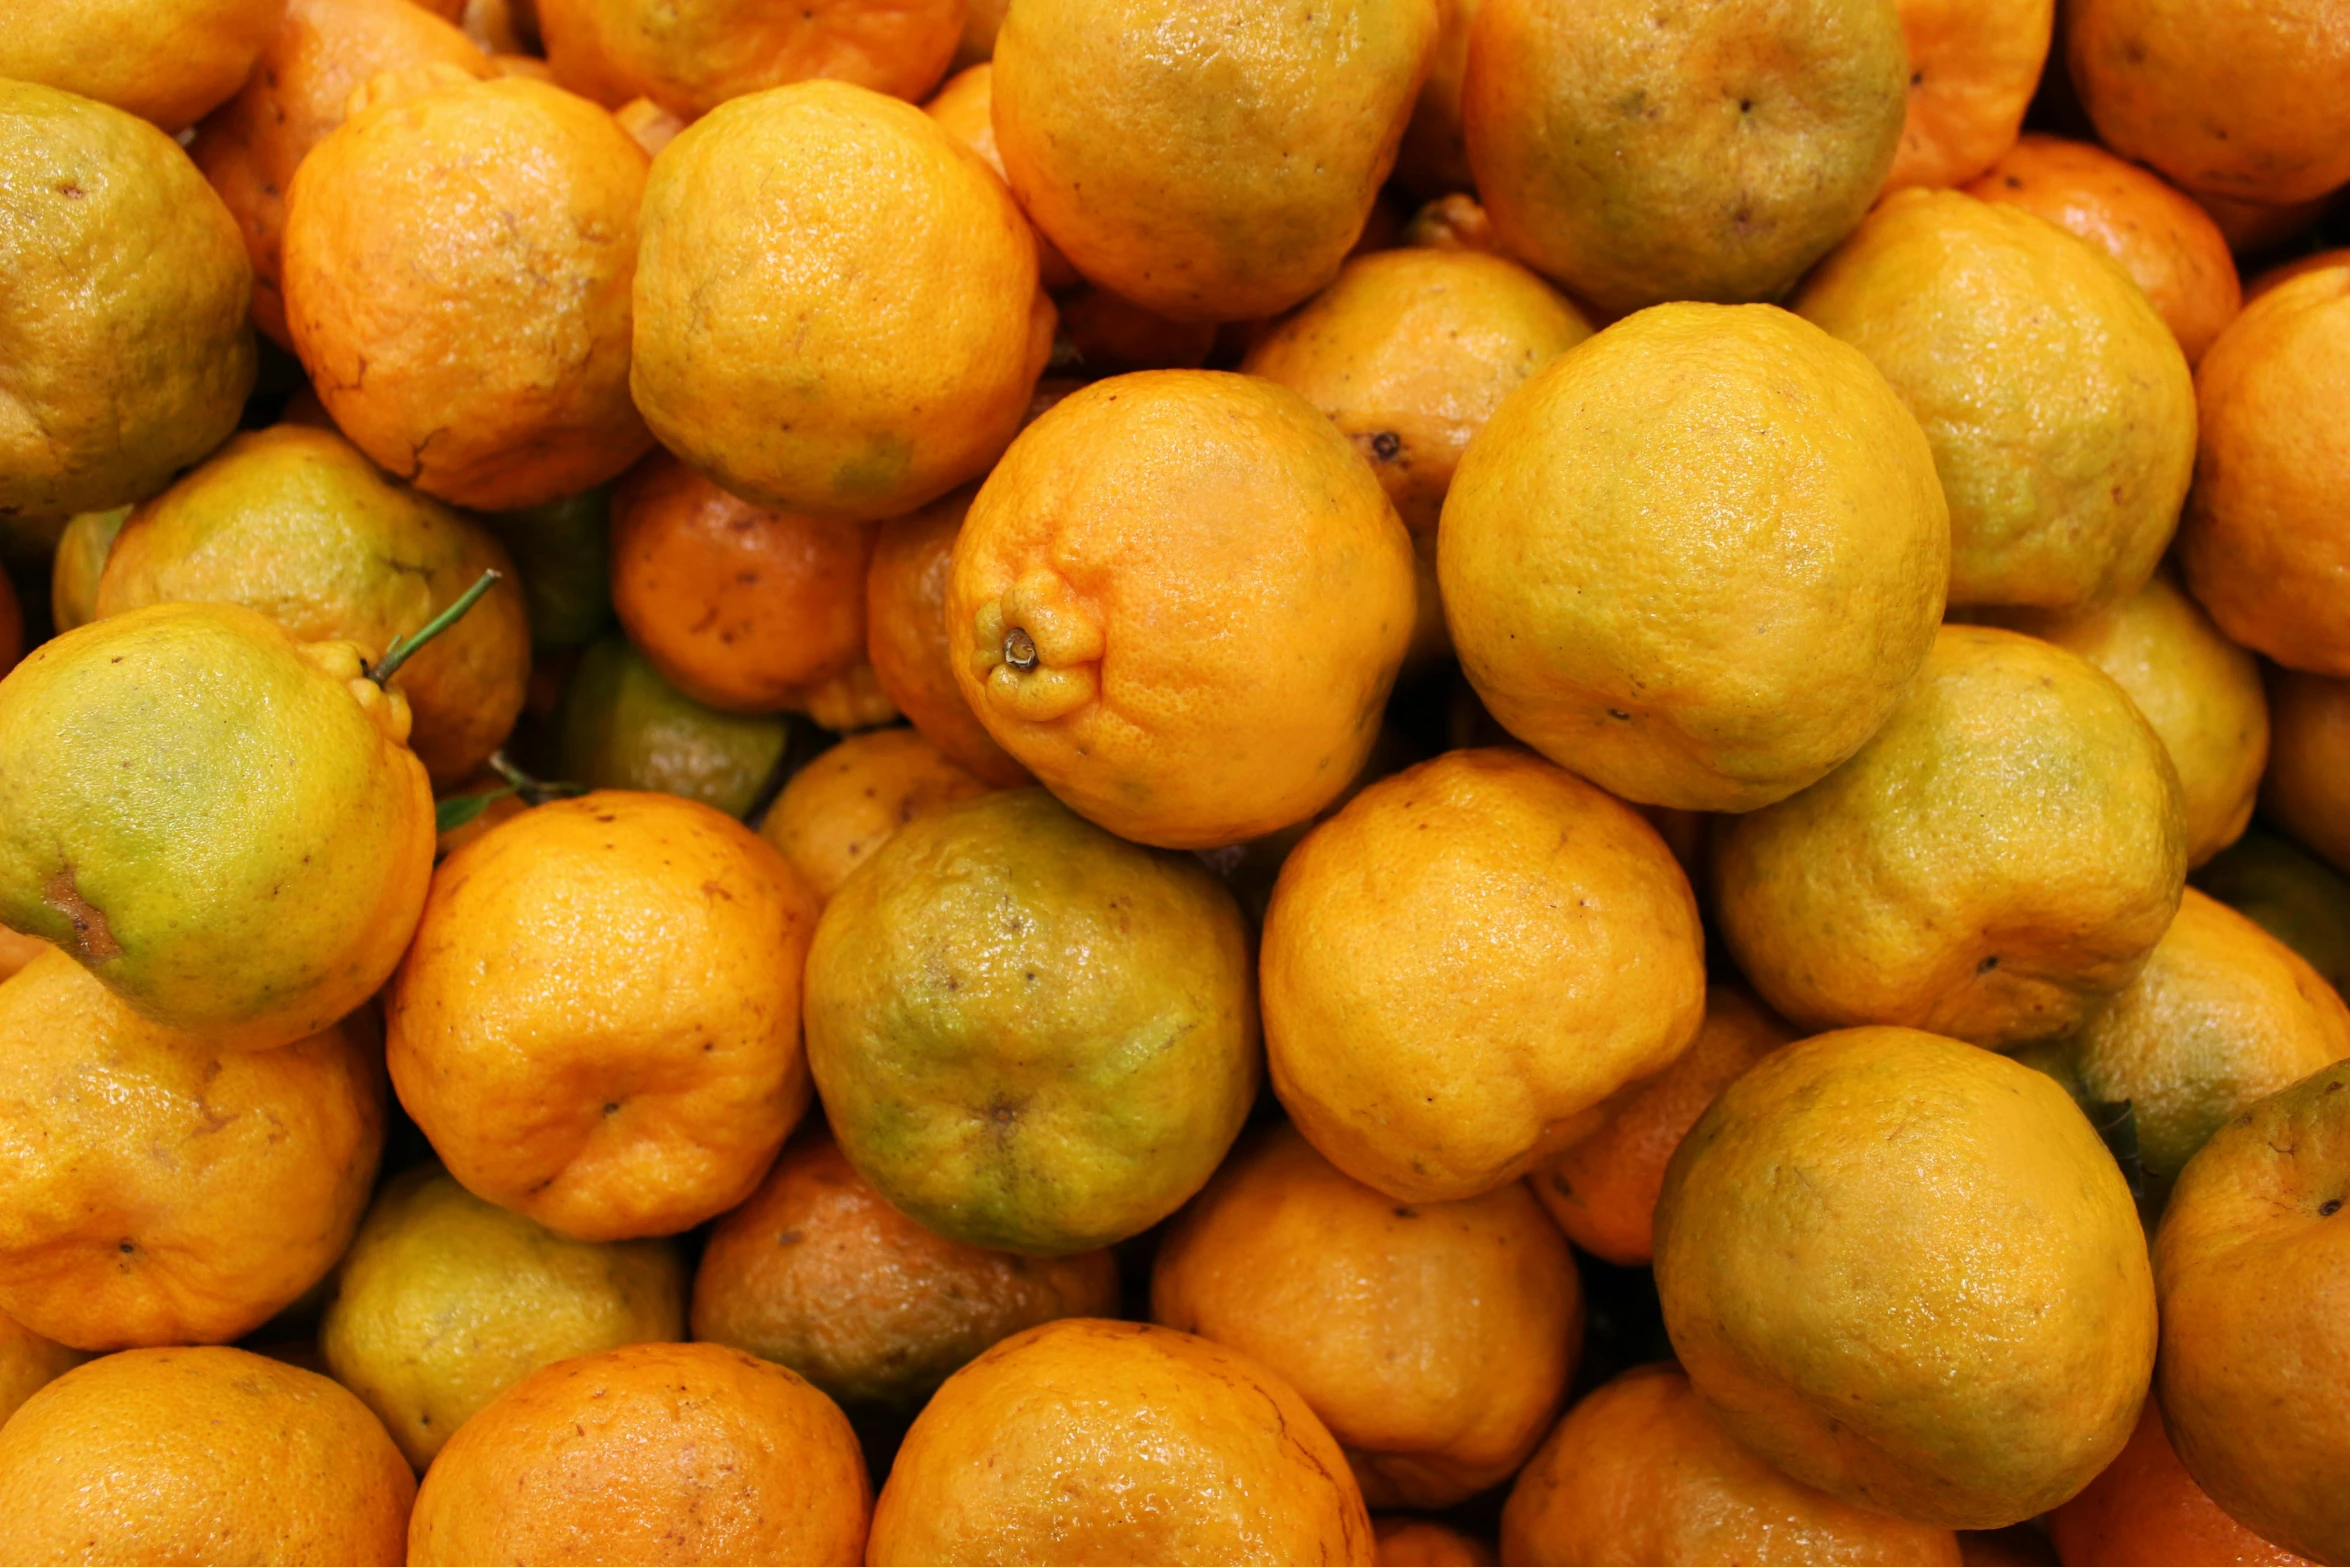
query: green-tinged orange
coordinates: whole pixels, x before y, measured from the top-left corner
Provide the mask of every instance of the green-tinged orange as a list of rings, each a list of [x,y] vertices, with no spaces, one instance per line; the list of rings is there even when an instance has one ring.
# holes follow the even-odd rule
[[[151,122],[165,132],[178,133],[237,91],[279,25],[287,0],[83,0],[54,4],[36,2],[11,8],[0,41],[0,77],[43,84],[91,98]]]
[[[120,507],[79,514],[69,521],[58,541],[52,563],[51,584],[51,615],[56,632],[68,631],[99,617],[96,604],[99,583],[113,542],[130,514],[131,507]]]
[[[675,689],[632,643],[615,633],[596,641],[580,656],[555,719],[557,770],[563,780],[595,788],[657,791],[696,800],[739,819],[755,806],[776,775],[790,741],[791,723],[781,716],[751,716],[710,709]]]

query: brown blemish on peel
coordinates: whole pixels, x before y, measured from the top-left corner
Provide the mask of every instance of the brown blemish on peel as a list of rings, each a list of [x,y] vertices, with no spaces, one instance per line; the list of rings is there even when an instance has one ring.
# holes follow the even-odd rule
[[[45,900],[67,918],[75,929],[72,947],[76,956],[86,962],[104,962],[120,957],[124,950],[113,937],[104,912],[89,903],[80,894],[70,865],[60,870],[51,877],[44,891]]]

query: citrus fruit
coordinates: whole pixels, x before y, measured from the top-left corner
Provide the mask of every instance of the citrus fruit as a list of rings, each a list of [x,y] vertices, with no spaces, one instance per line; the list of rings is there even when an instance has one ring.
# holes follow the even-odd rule
[[[96,607],[97,588],[113,542],[131,512],[131,507],[121,507],[77,514],[68,523],[59,540],[52,563],[51,606],[54,629],[59,632],[69,631],[98,617]],[[7,590],[7,603],[15,604],[13,588]],[[14,656],[6,662],[13,667]]]
[[[1969,195],[2033,212],[2108,252],[2128,271],[2173,332],[2190,365],[2194,366],[2242,306],[2242,290],[2226,238],[2202,207],[2155,175],[2092,144],[2035,133],[2026,135],[1965,189]]]
[[[1438,36],[1430,64],[1399,147],[1394,170],[1396,181],[1409,190],[1432,197],[1474,189],[1474,175],[1469,163],[1463,119],[1462,89],[1466,66],[1469,34],[1480,0],[1437,0]]]
[[[1001,1339],[1053,1319],[1114,1314],[1120,1291],[1112,1254],[1101,1249],[1045,1260],[966,1245],[931,1233],[889,1206],[820,1129],[789,1144],[755,1194],[713,1227],[693,1285],[693,1336],[743,1349],[788,1367],[846,1406],[916,1410],[946,1377]]]
[[[1860,1507],[1942,1527],[1995,1528],[2031,1517],[2073,1496],[2123,1448],[2152,1374],[2156,1328],[2153,1280],[2133,1198],[2111,1156],[2064,1090],[2045,1077],[1991,1052],[1906,1028],[1863,1028],[1822,1035],[1778,1050],[1719,1095],[1669,1165],[1656,1222],[1657,1283],[1676,1355],[1732,1436],[1793,1478]]]
[[[375,462],[431,495],[476,509],[510,509],[550,502],[616,476],[652,443],[628,388],[638,209],[646,178],[646,156],[603,110],[546,84],[516,77],[477,83],[460,80],[358,112],[309,151],[288,188],[281,279],[292,341],[335,423]]]
[[[912,729],[888,728],[850,737],[795,772],[765,816],[760,829],[822,901],[830,898],[851,871],[874,853],[900,826],[952,803],[985,792],[988,786],[956,766]]]
[[[538,22],[557,81],[610,106],[643,95],[690,123],[732,98],[816,77],[837,80],[905,99],[920,98],[943,76],[962,39],[965,6],[958,0],[808,0],[782,7],[740,0],[536,0]]]
[[[1531,1175],[1528,1182],[1559,1227],[1581,1249],[1618,1266],[1643,1267],[1653,1260],[1653,1216],[1668,1162],[1690,1128],[1722,1089],[1797,1033],[1740,985],[1716,980],[1708,985],[1705,1018],[1692,1044],[1660,1072],[1627,1085],[1601,1104],[1594,1127]]]
[[[491,830],[440,866],[415,941],[387,995],[387,1043],[392,1080],[403,1105],[465,1188],[577,1240],[616,1240],[679,1232],[733,1207],[749,1194],[809,1100],[799,1036],[801,961],[813,922],[814,900],[776,853],[747,828],[704,805],[667,795],[603,791],[534,808]]]
[[[2176,772],[2157,735],[2111,679],[2077,656],[2035,639],[1991,628],[1951,626],[1941,631],[1918,687],[1853,760],[1789,801],[1724,823],[1715,836],[1712,873],[1721,934],[1764,1000],[1800,1026],[1900,1023],[2002,1048],[2070,1032],[2134,976],[2176,912],[2185,870],[2185,830]]]
[[[95,596],[100,617],[163,602],[238,603],[266,615],[300,642],[340,640],[357,644],[374,660],[448,608],[487,570],[505,579],[395,672],[389,687],[406,697],[411,716],[410,747],[437,783],[455,783],[474,771],[505,738],[521,708],[530,664],[530,638],[523,597],[506,551],[479,524],[391,480],[337,434],[285,424],[236,436],[204,463],[134,511],[115,539]]]
[[[634,397],[661,442],[725,488],[758,504],[862,521],[904,514],[984,472],[1016,432],[1050,349],[1054,310],[1037,285],[1036,247],[1023,214],[985,165],[918,109],[841,82],[804,82],[725,103],[664,148],[645,193],[636,294]]]
[[[1118,1561],[1148,1567],[1243,1559],[1278,1564],[1374,1567],[1373,1536],[1361,1497],[1338,1445],[1299,1395],[1244,1355],[1203,1339],[1146,1324],[1075,1319],[1038,1327],[997,1345],[947,1381],[913,1424],[876,1505],[865,1567],[980,1567],[1008,1560]]]
[[[2196,885],[2256,922],[2318,969],[2337,992],[2350,993],[2350,878],[2285,838],[2256,826],[2234,845],[2196,872]]]
[[[1332,284],[1251,346],[1242,370],[1289,387],[1321,409],[1368,460],[1413,538],[1419,592],[1412,652],[1433,657],[1449,647],[1437,582],[1436,541],[1442,504],[1464,451],[1507,396],[1547,363],[1592,334],[1581,312],[1532,273],[1506,259],[1465,250],[1398,249],[1362,256],[1348,262]]]
[[[1329,281],[1355,242],[1390,167],[1438,38],[1436,0],[1333,0],[1310,7],[1269,7],[1236,0],[1025,0],[1006,15],[992,61],[997,148],[1012,189],[1035,224],[1087,279],[1158,315],[1180,320],[1246,320],[1287,309]]]
[[[209,1549],[233,1550],[256,1562],[301,1562],[307,1567],[400,1567],[415,1479],[381,1427],[357,1398],[324,1376],[232,1347],[137,1349],[92,1362],[46,1385],[0,1431],[0,1515],[11,1520],[9,1554],[25,1567],[151,1567]]]
[[[1307,1139],[1345,1173],[1405,1203],[1465,1199],[1512,1182],[1572,1140],[1610,1093],[1668,1065],[1700,1028],[1704,991],[1702,939],[1688,882],[1657,834],[1629,808],[1567,772],[1514,748],[1455,751],[1372,784],[1304,839],[1283,865],[1266,918],[1260,962],[1268,1056],[1274,1088]]]
[[[0,1183],[0,1310],[45,1337],[85,1350],[233,1339],[253,1331],[320,1281],[348,1245],[373,1181],[383,1136],[384,1091],[375,1018],[364,1011],[308,1039],[266,1051],[238,1051],[193,1039],[138,1015],[61,953],[52,950],[0,986],[0,1144],[9,1151]]]
[[[90,1357],[85,1354],[44,1338],[0,1313],[0,1427],[38,1389]]]
[[[177,134],[238,90],[279,25],[287,0],[80,0],[76,4],[12,7],[0,44],[0,77],[43,84],[103,102]]]
[[[1740,1445],[1676,1366],[1648,1365],[1626,1371],[1570,1409],[1514,1484],[1502,1516],[1502,1557],[1513,1567],[1668,1567],[1685,1562],[1834,1562],[1845,1567],[1960,1567],[1959,1545],[1949,1530],[1887,1517],[1792,1481]]]
[[[1151,1320],[1237,1349],[1296,1389],[1344,1449],[1368,1501],[1375,1506],[1445,1507],[1500,1483],[1523,1463],[1555,1415],[1580,1349],[1583,1304],[1570,1250],[1530,1195],[1516,1183],[1462,1202],[1403,1204],[1340,1173],[1289,1126],[1277,1126],[1238,1149],[1162,1237],[1152,1273]]]
[[[1124,842],[1080,819],[1038,789],[985,793],[903,824],[826,905],[807,964],[808,1055],[831,1127],[848,1157],[891,1205],[951,1240],[1038,1255],[1065,1255],[1122,1240],[1165,1217],[1203,1185],[1235,1138],[1258,1085],[1257,1020],[1245,924],[1230,896],[1196,861]]]
[[[1533,377],[1496,412],[1462,462],[1446,502],[1437,551],[1445,614],[1469,682],[1502,725],[1552,759],[1633,801],[1698,810],[1753,810],[1808,786],[1859,749],[1908,691],[1942,617],[1950,531],[1925,440],[1886,382],[1861,356],[1777,308],[1678,304],[1647,310],[1614,325]]]
[[[677,1561],[743,1560],[809,1567],[858,1567],[868,1519],[869,1481],[851,1429],[837,1407],[793,1373],[736,1350],[705,1344],[637,1344],[558,1362],[510,1387],[465,1425],[442,1451],[418,1492],[405,1567],[479,1567],[488,1561],[538,1567],[587,1554],[608,1567],[661,1567]]]
[[[2350,246],[2308,253],[2290,261],[2271,266],[2257,274],[2244,288],[2244,298],[2247,303],[2306,273],[2350,266]]]
[[[2123,1453],[2080,1494],[2050,1514],[2049,1525],[2064,1567],[2307,1567],[2305,1559],[2259,1538],[2215,1505],[2181,1465],[2166,1434],[2158,1403],[2150,1398]]]
[[[2176,338],[2116,261],[2038,216],[1955,192],[1897,193],[1807,280],[1792,308],[1871,358],[1925,429],[1951,513],[1953,605],[2010,604],[2073,612],[2117,600],[2144,584],[2169,541],[2193,467],[2196,429],[2192,378]]]
[[[1105,289],[1085,286],[1061,295],[1056,359],[1064,358],[1096,377],[1149,369],[1199,369],[1216,350],[1220,328],[1213,322],[1174,320],[1151,312]]]
[[[1207,371],[1157,371],[1099,381],[1061,401],[1023,432],[980,490],[958,536],[945,613],[954,669],[965,698],[997,743],[1078,812],[1125,837],[1166,847],[1199,848],[1239,842],[1307,818],[1341,791],[1365,761],[1412,626],[1414,583],[1409,540],[1373,474],[1331,422],[1297,394],[1255,378]]]
[[[975,491],[966,487],[876,529],[866,580],[865,615],[867,656],[879,686],[895,706],[944,757],[972,775],[1000,788],[1030,783],[1030,775],[995,742],[966,701],[954,674],[945,608],[954,544]]]
[[[2274,745],[2269,769],[2261,784],[2263,804],[2279,825],[2341,869],[2350,869],[2350,752],[2350,680],[2332,679],[2291,670],[2276,670],[2269,685],[2274,723]]]
[[[765,713],[806,706],[812,694],[862,659],[866,643],[863,587],[872,531],[806,513],[758,507],[729,493],[666,453],[655,453],[630,474],[613,493],[611,535],[612,602],[623,627],[666,678],[695,700],[733,712]]]
[[[608,531],[611,491],[601,486],[534,507],[482,514],[480,521],[510,554],[517,568],[534,648],[556,650],[584,647],[612,624]]]
[[[982,160],[1001,180],[1005,175],[993,125],[993,69],[991,61],[981,60],[948,79],[922,108],[943,128]],[[1067,290],[1082,282],[1077,271],[1050,241],[1037,234],[1039,279],[1048,289]],[[970,8],[975,18],[981,5]]]
[[[62,518],[135,501],[161,488],[176,470],[202,457],[235,428],[255,375],[255,350],[248,318],[252,275],[233,219],[169,136],[119,110],[30,82],[0,80],[0,518]]]
[[[2180,555],[2188,588],[2230,637],[2286,666],[2335,677],[2350,677],[2350,530],[2334,500],[2350,480],[2350,448],[2325,413],[2350,385],[2350,265],[2307,272],[2262,295],[2222,334],[2198,369],[2197,394],[2202,430],[2195,485],[2180,525]]]
[[[556,716],[556,756],[563,779],[597,789],[653,791],[685,797],[737,818],[746,815],[765,794],[783,762],[792,734],[787,720],[769,716],[751,716],[711,709],[676,690],[632,643],[617,635],[600,639],[581,655]]]
[[[1443,1525],[1423,1519],[1391,1516],[1373,1520],[1377,1567],[1496,1567],[1496,1558],[1491,1548]]]
[[[2163,1321],[2158,1389],[2166,1429],[2190,1476],[2228,1514],[2270,1542],[2330,1566],[2350,1559],[2350,1498],[2336,1482],[2350,1460],[2350,1408],[2339,1396],[2340,1370],[2350,1359],[2350,1225],[2341,1218],[2350,1192],[2350,1061],[2343,1060],[2249,1107],[2211,1137],[2180,1177],[2153,1246]]]
[[[1658,7],[1641,0],[1483,0],[1470,33],[1462,99],[1469,158],[1481,197],[1506,248],[1611,316],[1672,299],[1746,303],[1776,298],[1862,218],[1892,165],[1903,128],[1907,54],[1895,0],[1798,0],[1770,7]]]
[[[426,772],[404,744],[409,722],[405,697],[375,686],[351,643],[299,644],[257,612],[231,605],[167,604],[100,620],[42,645],[0,684],[0,914],[0,921],[63,946],[139,1012],[241,1049],[260,1049],[317,1033],[360,1006],[389,976],[414,929],[430,872],[434,824]]]
[[[675,1248],[665,1240],[596,1244],[566,1239],[519,1215],[480,1200],[436,1167],[427,1164],[402,1173],[380,1192],[343,1258],[318,1331],[319,1350],[336,1379],[367,1403],[417,1470],[426,1469],[454,1433],[505,1389],[547,1364],[631,1343],[684,1339],[688,1274]]]
[[[1992,5],[1960,0],[1900,0],[1900,12],[1909,66],[1907,109],[1899,149],[1884,188],[1957,186],[1979,175],[2013,150],[2052,45],[2055,0],[2000,0]]]

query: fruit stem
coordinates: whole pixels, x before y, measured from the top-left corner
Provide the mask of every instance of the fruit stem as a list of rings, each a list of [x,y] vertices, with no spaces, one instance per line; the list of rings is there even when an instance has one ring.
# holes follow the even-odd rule
[[[587,792],[587,786],[575,783],[543,781],[528,773],[512,762],[501,749],[492,753],[486,764],[509,785],[510,790],[532,806],[543,804],[552,799],[576,796]]]
[[[486,569],[476,581],[448,607],[411,635],[394,637],[383,657],[367,672],[377,685],[385,687],[408,659],[461,618],[501,579],[502,574],[494,569]]]

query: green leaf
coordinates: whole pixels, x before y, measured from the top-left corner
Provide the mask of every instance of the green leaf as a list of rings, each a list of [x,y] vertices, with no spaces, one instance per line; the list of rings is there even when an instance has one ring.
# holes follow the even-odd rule
[[[493,803],[518,792],[510,785],[481,793],[447,797],[436,802],[436,831],[446,833],[473,822]]]

